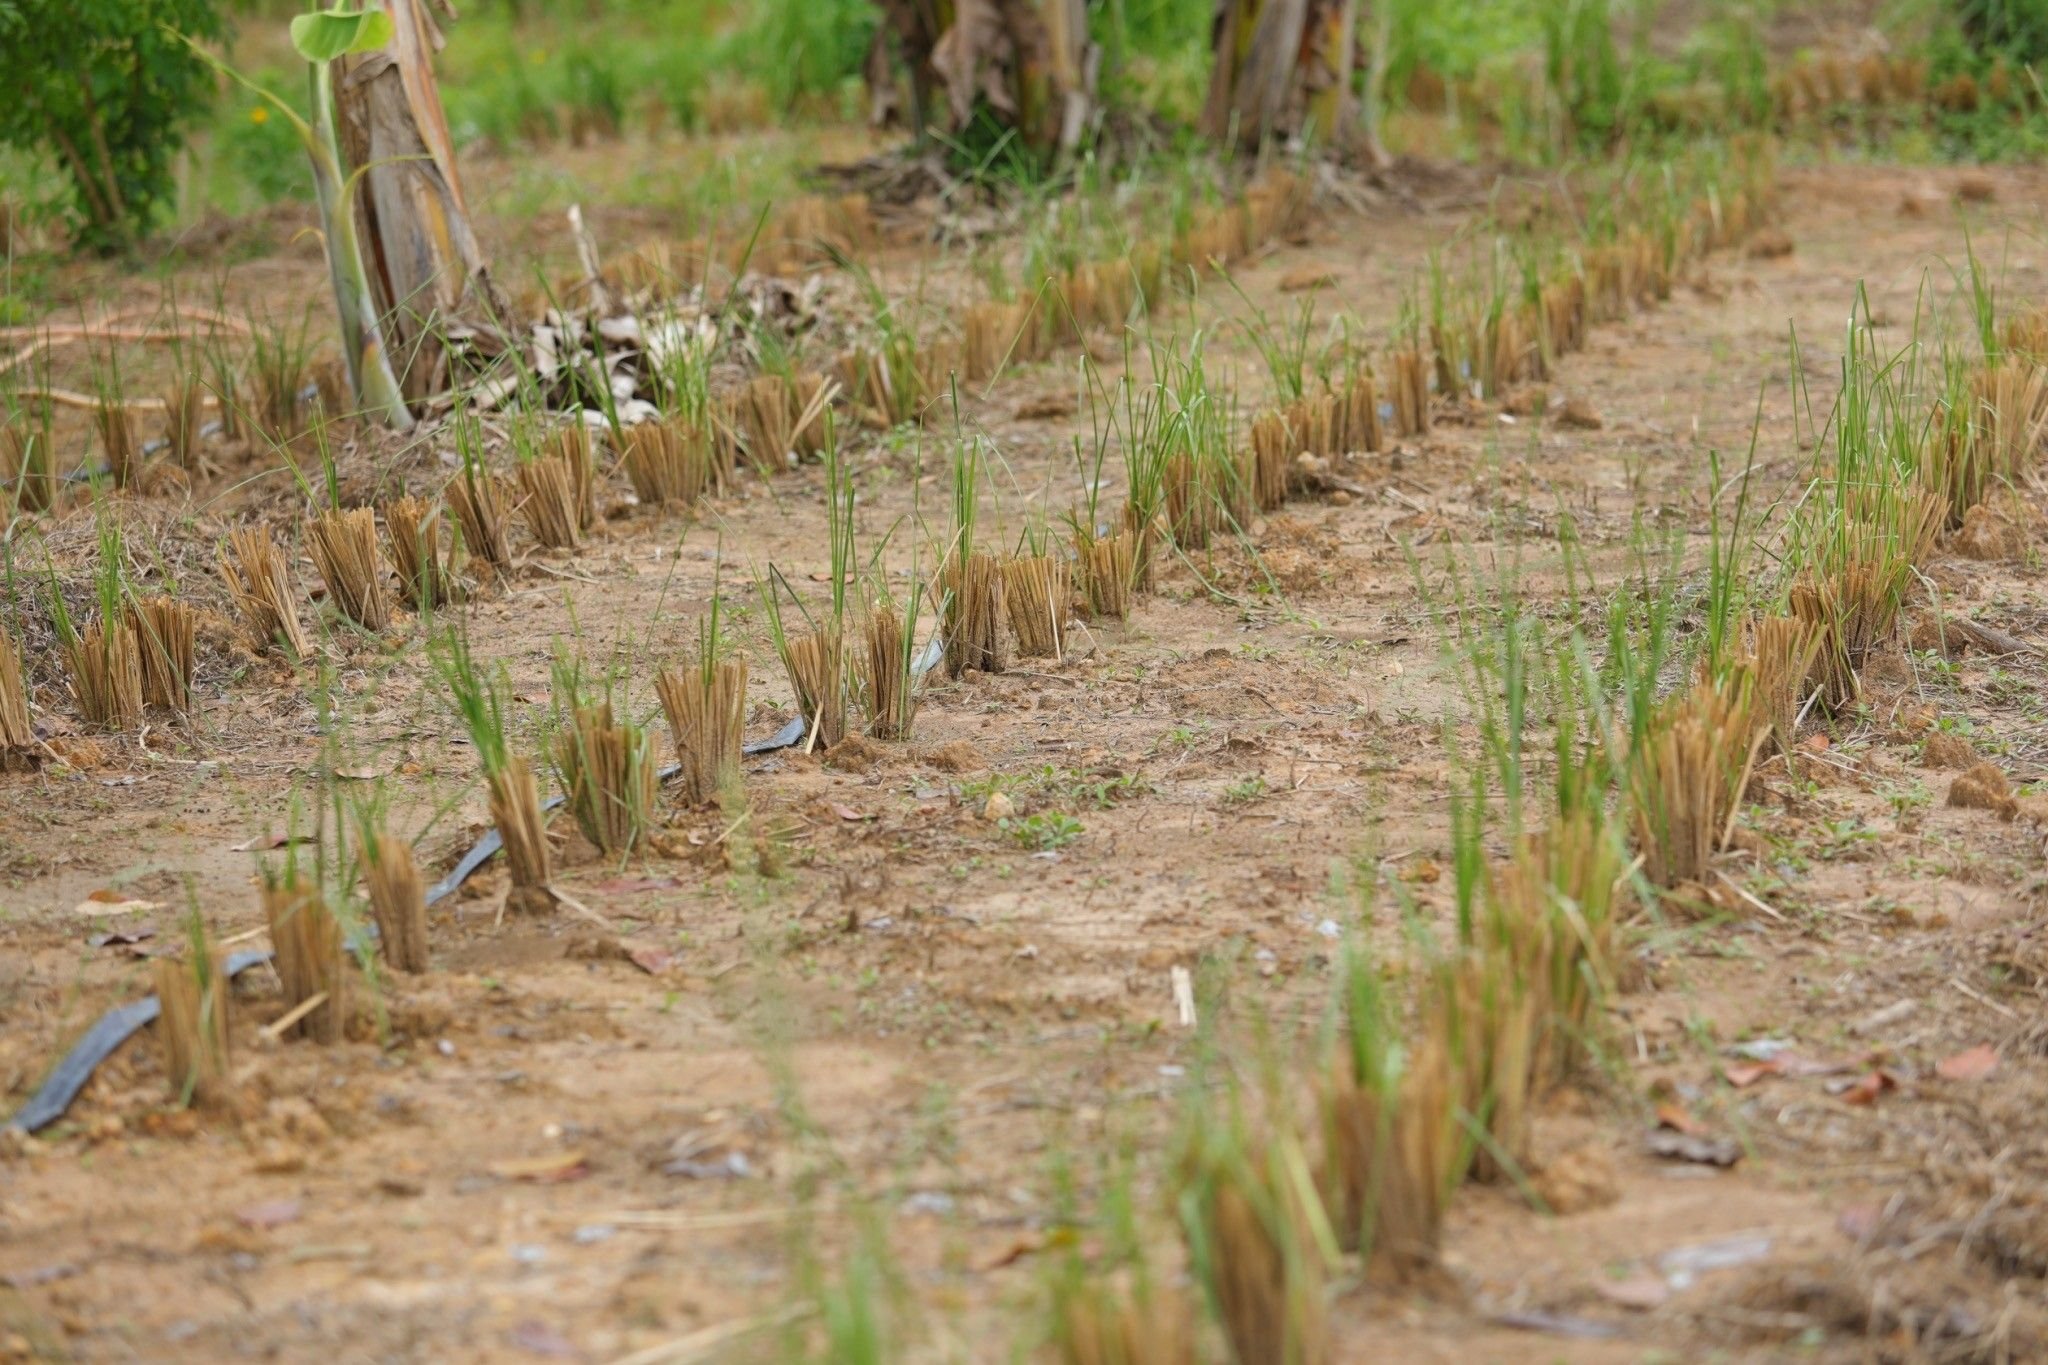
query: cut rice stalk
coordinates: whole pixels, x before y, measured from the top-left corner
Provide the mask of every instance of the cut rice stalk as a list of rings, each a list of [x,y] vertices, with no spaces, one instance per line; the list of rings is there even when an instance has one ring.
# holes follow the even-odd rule
[[[453,584],[443,563],[440,545],[441,516],[439,507],[430,507],[424,500],[407,495],[386,504],[383,510],[392,561],[405,602],[417,610],[428,611],[453,599]]]
[[[644,423],[626,430],[625,470],[640,502],[651,507],[693,505],[703,494],[712,474],[710,443],[704,433],[676,419]]]
[[[43,408],[43,421],[38,423],[24,416],[0,423],[0,476],[13,484],[11,503],[24,511],[47,512],[54,504],[59,485],[55,467],[53,430],[47,408]]]
[[[521,507],[529,528],[542,546],[552,549],[573,549],[581,543],[583,525],[577,472],[569,462],[558,456],[544,456],[526,461],[518,466],[517,477]]]
[[[93,411],[93,421],[106,458],[109,479],[115,488],[130,487],[139,471],[141,455],[139,443],[136,439],[133,420],[126,403],[117,397],[107,396],[99,400]]]
[[[165,435],[169,457],[187,472],[196,471],[198,463],[200,440],[199,436],[206,386],[200,375],[195,372],[180,376],[167,391],[164,398],[166,417]]]
[[[309,550],[327,588],[328,596],[345,616],[372,633],[381,632],[390,621],[377,545],[375,514],[370,508],[330,509],[315,514],[307,524]]]
[[[4,630],[0,630],[0,758],[30,751],[36,746],[30,717],[28,690],[23,676],[18,649],[14,641]]]
[[[933,587],[940,596],[945,665],[949,676],[958,678],[970,669],[988,673],[1002,672],[1006,665],[1004,578],[998,561],[987,553],[971,552],[963,556],[956,553],[947,558]]]
[[[739,780],[746,699],[747,666],[744,659],[701,659],[680,671],[664,670],[658,674],[654,683],[669,725],[680,765],[683,800],[690,805],[708,805]]]
[[[808,732],[806,748],[832,748],[844,737],[846,706],[842,642],[837,633],[826,629],[790,638],[783,651],[783,662]]]
[[[490,473],[466,471],[448,482],[444,489],[444,503],[454,512],[468,553],[492,572],[503,574],[511,569],[512,561],[500,478]]]
[[[1420,349],[1413,346],[1394,352],[1394,408],[1397,433],[1405,437],[1427,433],[1430,425],[1428,370]]]
[[[650,829],[655,803],[656,771],[647,734],[640,726],[616,720],[609,701],[575,707],[568,727],[557,739],[556,758],[568,807],[587,838],[606,854],[626,853],[638,845]]]
[[[1065,559],[1054,554],[1015,557],[1003,566],[1004,597],[1011,627],[1018,641],[1018,656],[1060,659],[1063,655],[1066,611],[1072,592],[1070,570]]]
[[[423,881],[409,842],[380,830],[366,832],[362,838],[364,882],[383,957],[394,970],[416,974],[429,970],[429,946]]]
[[[222,576],[258,648],[282,647],[294,662],[310,655],[310,647],[297,617],[287,561],[265,528],[246,527],[233,530],[218,557]]]
[[[551,853],[537,787],[531,768],[523,757],[508,754],[502,767],[486,775],[489,812],[493,825],[500,834],[512,885],[507,904],[511,910],[534,912],[549,910],[555,902],[551,888]]]
[[[1137,534],[1127,529],[1106,537],[1096,537],[1083,527],[1075,532],[1075,545],[1083,594],[1089,614],[1099,619],[1128,619],[1136,569]]]
[[[227,1084],[232,990],[223,961],[201,926],[194,929],[190,960],[159,956],[152,963],[152,974],[159,1007],[155,1031],[164,1052],[165,1073],[172,1094],[181,1102],[206,1104],[224,1099]]]
[[[1756,723],[1767,728],[1767,739],[1791,761],[1795,755],[1797,719],[1822,641],[1812,622],[1788,616],[1773,616],[1754,623],[1748,666],[1755,680]]]
[[[111,622],[99,621],[87,627],[81,636],[64,645],[75,696],[86,720],[94,726],[123,731],[139,724],[143,714],[142,664],[135,634],[124,619]]]
[[[128,617],[139,646],[144,700],[146,704],[184,712],[190,709],[195,649],[197,613],[190,605],[161,595],[131,604]]]
[[[860,660],[861,685],[868,716],[868,734],[882,740],[904,740],[910,737],[918,703],[917,680],[913,673],[912,641],[908,639],[903,615],[892,605],[885,603],[872,607],[863,626],[863,648]]]
[[[567,475],[576,528],[580,532],[588,532],[596,523],[597,453],[592,429],[581,421],[559,428],[548,441],[545,454],[561,461]]]
[[[1705,881],[1712,855],[1721,847],[1763,738],[1754,716],[1754,679],[1747,669],[1738,667],[1718,683],[1702,679],[1689,691],[1664,702],[1630,758],[1628,787],[1638,849],[1648,881],[1668,889]]]
[[[261,899],[274,950],[274,964],[283,989],[283,1002],[289,1012],[324,994],[324,999],[297,1019],[285,1032],[328,1045],[342,1040],[347,1013],[348,974],[340,923],[318,888],[300,886],[295,868],[280,876],[267,876]]]

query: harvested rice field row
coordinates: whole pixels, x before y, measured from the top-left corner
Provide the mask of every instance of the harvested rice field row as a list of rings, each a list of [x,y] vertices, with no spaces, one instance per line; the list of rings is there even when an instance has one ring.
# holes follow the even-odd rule
[[[1430,430],[1294,465],[1295,498],[1156,562],[1126,621],[1053,607],[1058,653],[908,677],[940,618],[970,639],[967,547],[1065,549],[1122,378],[1148,393],[1164,364],[1109,332],[968,386],[927,421],[870,434],[835,414],[835,461],[736,479],[687,517],[631,504],[623,472],[601,479],[588,525],[562,492],[560,549],[536,547],[520,511],[508,567],[428,615],[378,567],[393,624],[380,634],[344,626],[330,591],[302,663],[251,646],[214,574],[214,543],[246,519],[283,527],[328,500],[311,451],[305,490],[234,475],[113,501],[137,572],[201,607],[190,718],[96,734],[66,697],[54,637],[29,639],[40,757],[1,777],[0,1076],[12,1111],[102,1010],[176,983],[192,905],[215,947],[285,950],[225,987],[226,1053],[185,1107],[151,1029],[112,1057],[55,1126],[0,1138],[0,1342],[32,1359],[372,1358],[782,1359],[820,1319],[869,1312],[908,1359],[1015,1359],[1084,1320],[1098,1290],[1153,1327],[1147,1360],[1206,1359],[1239,1317],[1176,1331],[1212,1282],[1173,1224],[1190,1190],[1252,1307],[1284,1305],[1240,1358],[1457,1360],[1858,1359],[1892,1341],[1951,1358],[2030,1359],[2046,1350],[2038,1108],[2042,779],[2038,491],[2025,476],[1939,527],[1839,707],[1804,687],[1784,752],[1758,740],[1696,874],[1641,895],[1683,840],[1629,834],[1599,998],[1512,1135],[1497,1090],[1443,1118],[1432,1149],[1466,1147],[1475,1172],[1407,1245],[1390,1194],[1365,1249],[1328,1185],[1339,1148],[1322,1038],[1338,1022],[1366,1055],[1359,962],[1380,965],[1419,1060],[1440,970],[1417,940],[1455,936],[1473,858],[1504,869],[1551,818],[1521,820],[1498,757],[1509,658],[1555,670],[1576,624],[1591,677],[1682,697],[1691,642],[1723,629],[1717,553],[1761,584],[1819,498],[1857,299],[1885,356],[1943,316],[1966,337],[1971,249],[2012,320],[2048,295],[2035,241],[2048,175],[1782,168],[1770,222],[1682,268],[1666,299],[1588,328],[1583,348],[1483,401],[1436,394]],[[1428,318],[1431,255],[1481,237],[1482,186],[1429,213],[1317,200],[1286,234],[1153,306],[1145,334],[1176,364],[1196,349],[1234,451],[1276,400],[1271,350],[1309,300],[1316,346],[1340,315],[1376,348]],[[683,753],[701,800],[643,785],[678,756],[669,724],[711,638],[747,672],[713,709],[757,740],[800,714],[778,655],[854,566],[910,627],[877,648],[915,695],[906,738],[812,736],[725,769]],[[365,821],[412,842],[429,881],[520,800],[481,778],[525,763],[542,789],[589,793],[413,923],[379,911],[380,970],[363,978],[319,915],[271,926],[292,869],[309,878]],[[395,455],[367,439],[335,458],[344,505],[433,493],[455,468],[454,437]],[[50,556],[82,601],[107,518],[82,499],[43,522]],[[1550,793],[1560,704],[1538,684],[1518,774]],[[487,709],[500,662],[508,753],[477,743],[450,694]],[[1125,424],[1108,434],[1099,521],[1123,503]],[[16,565],[19,597],[44,621],[41,560]],[[1290,1149],[1282,1116],[1303,1136],[1300,1178],[1260,1182]],[[982,461],[971,514],[959,506],[962,446]],[[430,642],[459,623],[472,669]],[[289,550],[297,585],[332,579]],[[1389,1113],[1428,1110],[1412,1079]]]

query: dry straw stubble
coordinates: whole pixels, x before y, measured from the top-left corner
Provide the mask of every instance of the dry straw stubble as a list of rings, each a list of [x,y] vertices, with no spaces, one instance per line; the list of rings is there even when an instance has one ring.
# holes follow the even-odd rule
[[[487,774],[488,807],[492,823],[500,834],[512,884],[506,905],[516,911],[539,912],[552,908],[554,898],[551,889],[551,853],[535,778],[525,758],[509,754],[501,770]]]
[[[562,775],[568,807],[588,839],[606,854],[625,853],[637,845],[647,832],[655,803],[656,771],[647,736],[639,726],[616,720],[610,702],[575,707],[569,726],[557,738],[557,762]]]
[[[682,792],[686,803],[699,806],[710,802],[739,780],[746,695],[747,665],[742,659],[698,661],[682,670],[663,670],[654,680],[680,763]]]
[[[320,891],[299,885],[295,871],[287,871],[282,877],[268,880],[261,895],[287,1014],[320,997],[325,997],[307,1009],[286,1031],[325,1044],[342,1040],[347,1016],[348,969],[340,924]]]
[[[374,511],[368,508],[326,510],[315,515],[307,524],[308,546],[331,599],[347,618],[371,632],[381,632],[390,622],[378,552]]]
[[[500,478],[488,471],[466,471],[448,482],[444,489],[444,503],[453,511],[462,534],[463,543],[470,555],[494,573],[505,574],[513,566]]]
[[[204,1103],[220,1098],[228,1075],[229,1047],[229,1013],[232,993],[221,958],[202,934],[194,943],[195,957],[190,961],[161,956],[152,962],[152,975],[160,1010],[155,1031],[164,1052],[166,1077],[173,1096]]]
[[[406,603],[417,610],[430,610],[453,599],[452,584],[443,563],[440,538],[441,520],[438,508],[431,508],[421,499],[404,495],[385,506],[384,513],[393,566],[397,574],[401,594]]]
[[[643,423],[626,431],[625,471],[641,504],[652,506],[690,506],[705,493],[712,474],[712,457],[709,440],[703,432],[672,418],[664,421]]]
[[[85,718],[92,725],[123,731],[141,722],[144,701],[141,653],[134,632],[125,620],[94,622],[77,638],[64,646],[75,697]]]
[[[35,742],[28,704],[28,692],[22,671],[19,653],[14,641],[4,630],[0,630],[0,759],[34,749]]]
[[[544,456],[521,463],[516,476],[521,508],[530,530],[541,545],[550,549],[573,549],[581,543],[583,524],[576,472],[566,459],[558,456]]]
[[[197,613],[187,604],[165,596],[155,596],[130,605],[130,624],[139,645],[144,703],[183,712],[190,709],[195,653]]]
[[[293,661],[306,658],[311,649],[297,615],[288,563],[267,530],[256,526],[234,529],[218,555],[222,577],[251,635],[260,648],[282,646]]]
[[[1019,657],[1058,658],[1063,655],[1065,618],[1071,594],[1071,573],[1065,560],[1053,554],[1016,557],[1003,566],[1004,597],[1011,626],[1017,640]]]
[[[379,830],[366,834],[363,840],[363,877],[384,960],[395,970],[415,974],[429,970],[429,952],[424,885],[409,842]]]

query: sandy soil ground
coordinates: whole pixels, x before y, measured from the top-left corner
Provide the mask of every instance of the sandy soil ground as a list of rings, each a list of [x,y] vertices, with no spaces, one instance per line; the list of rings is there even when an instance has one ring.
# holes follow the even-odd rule
[[[260,968],[238,986],[235,1103],[214,1113],[168,1110],[161,1058],[146,1034],[105,1067],[62,1124],[0,1158],[0,1355],[89,1360],[609,1360],[674,1341],[673,1360],[774,1355],[776,1334],[725,1335],[806,1298],[805,1255],[861,1256],[863,1229],[884,1234],[932,1358],[997,1361],[1029,1347],[1041,1253],[1057,1240],[1056,1167],[1097,1193],[1099,1156],[1130,1143],[1152,1198],[1195,1036],[1176,1017],[1169,972],[1194,967],[1237,1015],[1313,1027],[1342,935],[1398,932],[1383,881],[1448,914],[1445,714],[1459,705],[1429,606],[1448,559],[1482,580],[1512,556],[1544,612],[1566,612],[1556,530],[1568,512],[1604,590],[1623,581],[1638,520],[1704,541],[1709,449],[1738,464],[1755,428],[1759,488],[1795,497],[1810,461],[1789,380],[1793,330],[1817,404],[1830,394],[1854,290],[1902,329],[1926,280],[1946,292],[1965,245],[1950,172],[1842,165],[1784,170],[1785,255],[1714,255],[1661,306],[1597,331],[1547,387],[1591,405],[1597,430],[1475,406],[1350,472],[1363,493],[1292,505],[1253,528],[1275,594],[1242,552],[1171,568],[1128,623],[1076,630],[1069,657],[930,688],[911,744],[750,761],[751,836],[679,809],[647,858],[611,864],[558,821],[563,888],[602,918],[499,916],[504,874],[489,868],[433,916],[434,973],[388,985],[375,1028],[336,1048],[263,1041],[278,987]],[[1533,1187],[1461,1191],[1438,1285],[1343,1294],[1342,1360],[2021,1359],[2042,1347],[2043,1208],[2041,833],[1943,802],[1952,774],[1929,764],[1927,734],[1955,731],[2021,783],[2046,780],[2040,655],[1898,653],[1860,718],[1811,754],[1804,782],[1765,775],[1724,871],[1754,899],[1717,920],[1644,929],[1642,986],[1613,1002],[1607,1065],[1547,1102]],[[96,761],[0,777],[0,1093],[11,1110],[99,1010],[148,990],[147,952],[176,938],[188,896],[224,939],[259,930],[248,840],[285,829],[287,805],[331,742],[349,770],[382,775],[435,870],[449,865],[483,820],[468,745],[427,681],[417,631],[330,637],[342,726],[324,735],[316,677],[232,648],[224,628],[207,634],[193,721],[99,744]],[[629,663],[633,710],[652,711],[651,669],[681,657],[719,589],[752,658],[750,735],[770,732],[790,703],[740,566],[773,562],[802,585],[824,568],[822,479],[810,468],[722,500],[694,524],[623,508],[573,557],[530,552],[515,583],[469,611],[476,652],[511,669],[526,734],[544,714],[551,638]],[[1237,274],[1249,302],[1280,313],[1284,277],[1327,270],[1317,310],[1381,329],[1465,208],[1327,208]],[[1005,526],[1077,495],[1069,443],[1088,426],[1072,357],[1011,371],[962,406],[1002,453]],[[2030,643],[2043,638],[2037,540],[1985,558],[1944,551],[1919,594]],[[136,540],[198,591],[228,514],[295,500],[279,479],[138,499]],[[2011,170],[1970,221],[2011,302],[2048,297],[2039,225],[2048,174]],[[939,449],[895,436],[854,445],[863,543],[946,497]],[[1172,324],[1211,329],[1218,364],[1249,403],[1266,387],[1234,293],[1210,286]],[[1732,1168],[1661,1160],[1645,1149],[1660,1104],[1741,1145]],[[1068,816],[1071,838],[1034,852],[982,817],[997,790],[1023,815]],[[1764,1038],[1838,1070],[1752,1076],[1729,1047]],[[432,470],[420,453],[346,463],[354,494]],[[1937,1065],[1981,1043],[1998,1049],[1988,1077],[1950,1080]],[[76,909],[110,888],[159,908],[97,919]],[[1889,1087],[1870,1104],[1840,1087],[1882,1067]],[[72,512],[52,542],[90,538],[90,514]],[[263,267],[316,288],[317,261]]]

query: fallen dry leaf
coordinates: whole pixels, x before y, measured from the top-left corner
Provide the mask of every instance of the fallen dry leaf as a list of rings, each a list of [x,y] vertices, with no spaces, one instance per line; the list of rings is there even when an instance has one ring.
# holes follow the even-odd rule
[[[1942,1079],[1952,1081],[1967,1081],[1978,1080],[1990,1075],[1997,1069],[2000,1060],[1996,1049],[1988,1044],[1979,1044],[1943,1060],[1937,1064],[1936,1072]]]
[[[1656,1112],[1658,1127],[1689,1135],[1700,1135],[1707,1131],[1706,1127],[1697,1120],[1681,1105],[1672,1100],[1658,1105]]]
[[[635,939],[622,939],[619,944],[627,959],[651,975],[660,976],[674,966],[675,958],[673,952],[654,944]]]
[[[1784,1068],[1782,1063],[1774,1059],[1725,1067],[1723,1074],[1728,1083],[1735,1088],[1745,1088],[1769,1076],[1783,1074]]]
[[[843,821],[856,822],[874,819],[875,815],[863,813],[846,805],[836,803],[831,806],[835,814]]]
[[[616,878],[596,885],[592,890],[607,894],[622,894],[674,888],[680,886],[680,881],[672,877],[652,878]]]
[[[232,846],[230,850],[238,852],[275,850],[294,844],[309,844],[317,842],[316,837],[310,834],[266,834],[255,836],[239,844]]]
[[[89,946],[97,947],[116,946],[124,947],[137,945],[155,936],[156,930],[151,926],[139,926],[131,930],[105,932],[93,935],[88,940]]]
[[[1874,1236],[1884,1221],[1885,1205],[1877,1203],[1866,1203],[1849,1206],[1839,1213],[1836,1222],[1837,1230],[1849,1237],[1860,1242]]]
[[[1731,1139],[1710,1137],[1658,1129],[1649,1133],[1646,1145],[1651,1154],[1663,1158],[1730,1168],[1742,1158],[1741,1146]]]
[[[1897,1081],[1889,1072],[1881,1068],[1876,1068],[1847,1087],[1838,1096],[1847,1104],[1858,1106],[1867,1106],[1875,1103],[1882,1094],[1897,1087]]]
[[[153,911],[161,908],[160,903],[131,896],[126,893],[107,889],[100,889],[92,892],[73,909],[76,914],[98,917]]]
[[[302,1208],[300,1201],[293,1199],[280,1199],[261,1202],[243,1207],[235,1212],[235,1219],[246,1227],[262,1230],[273,1229],[296,1221],[301,1216]]]
[[[546,1156],[508,1159],[491,1163],[487,1168],[492,1175],[504,1180],[546,1184],[563,1183],[579,1179],[588,1174],[589,1169],[585,1153],[579,1149],[570,1150]]]
[[[1332,286],[1337,281],[1334,272],[1324,267],[1310,265],[1296,268],[1285,273],[1279,282],[1279,289],[1284,293],[1302,292]]]
[[[510,1343],[521,1351],[544,1357],[567,1359],[578,1356],[577,1348],[554,1328],[537,1320],[526,1320],[516,1325],[509,1334]]]
[[[1047,1244],[1045,1236],[1038,1233],[1023,1233],[983,1254],[974,1262],[974,1269],[983,1273],[1011,1265],[1027,1256],[1043,1250]]]
[[[1620,1306],[1638,1311],[1649,1311],[1663,1304],[1670,1297],[1670,1288],[1662,1276],[1649,1272],[1640,1272],[1618,1280],[1596,1280],[1593,1287],[1601,1297]]]

